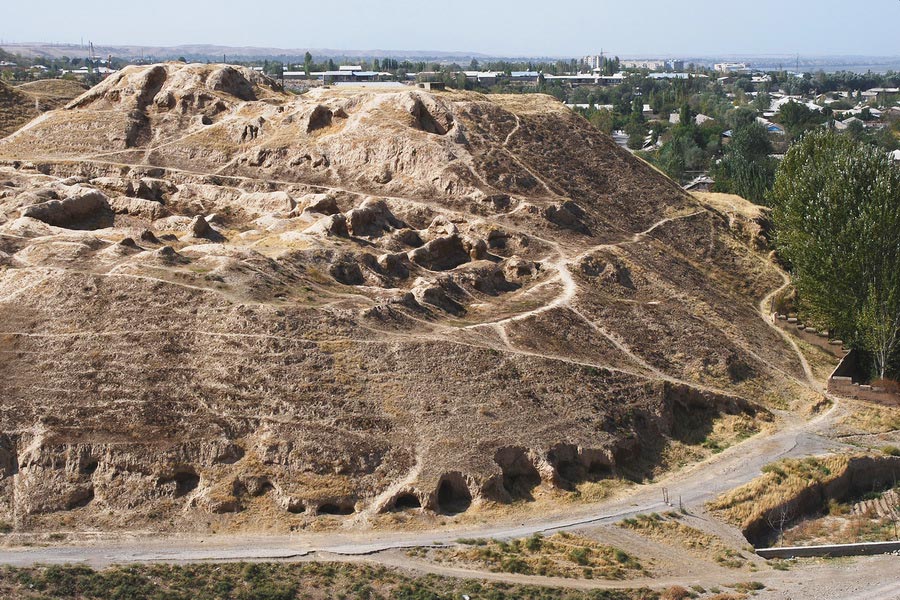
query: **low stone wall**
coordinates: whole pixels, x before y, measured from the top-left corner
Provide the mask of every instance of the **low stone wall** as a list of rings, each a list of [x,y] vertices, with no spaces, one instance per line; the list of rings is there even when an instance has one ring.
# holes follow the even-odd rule
[[[859,383],[859,369],[855,351],[850,351],[842,360],[829,378],[827,388],[829,392],[839,396],[890,405],[900,406],[900,395],[888,391],[881,388]]]
[[[772,318],[775,325],[810,344],[819,348],[838,358],[842,358],[847,354],[848,350],[844,348],[843,344],[840,340],[832,339],[827,331],[820,331],[813,327],[807,326],[796,318],[781,314],[775,313]]]
[[[887,542],[878,542],[792,547],[780,547],[759,549],[755,552],[764,559],[778,558],[813,557],[831,557],[852,556],[885,554],[900,551],[900,541],[889,541]]]

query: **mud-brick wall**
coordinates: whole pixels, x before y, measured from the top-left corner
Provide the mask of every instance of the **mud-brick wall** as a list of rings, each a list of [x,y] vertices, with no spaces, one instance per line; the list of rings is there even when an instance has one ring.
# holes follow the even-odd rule
[[[785,315],[776,313],[773,317],[774,324],[780,328],[810,344],[819,348],[838,358],[842,358],[848,353],[839,340],[831,339],[827,332],[818,331],[801,323],[795,318],[790,318]]]
[[[884,389],[869,385],[863,385],[858,382],[860,370],[856,352],[851,350],[842,360],[829,378],[827,388],[830,393],[840,396],[891,405],[900,405],[900,394],[890,392]]]

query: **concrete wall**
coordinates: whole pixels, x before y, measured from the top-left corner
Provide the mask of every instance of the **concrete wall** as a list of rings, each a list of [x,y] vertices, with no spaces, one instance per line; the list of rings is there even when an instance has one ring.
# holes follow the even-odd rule
[[[851,544],[842,544],[796,547],[785,547],[758,549],[756,553],[763,558],[769,559],[774,558],[811,557],[823,557],[827,556],[834,557],[883,554],[900,551],[900,541],[891,541],[887,542],[875,542]]]

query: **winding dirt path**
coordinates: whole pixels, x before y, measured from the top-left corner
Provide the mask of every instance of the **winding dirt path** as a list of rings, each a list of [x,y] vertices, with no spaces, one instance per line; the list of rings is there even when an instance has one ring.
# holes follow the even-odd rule
[[[791,283],[790,277],[781,269],[773,265],[777,270],[783,281],[783,285],[770,293],[760,301],[758,309],[761,316],[767,325],[781,336],[793,349],[800,361],[809,386],[815,391],[820,392],[824,392],[824,386],[818,381],[811,368],[806,358],[793,338],[787,332],[776,326],[771,319],[772,305],[774,298],[785,290],[790,287]]]

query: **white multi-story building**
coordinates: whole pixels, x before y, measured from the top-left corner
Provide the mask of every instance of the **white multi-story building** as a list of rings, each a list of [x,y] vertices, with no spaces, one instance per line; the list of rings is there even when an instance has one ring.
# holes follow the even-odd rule
[[[604,56],[602,55],[590,55],[586,56],[582,59],[585,64],[592,70],[601,68]]]
[[[664,60],[652,59],[654,60],[620,60],[620,67],[626,69],[645,69],[653,71],[665,70],[668,66],[668,61]]]
[[[724,62],[722,63],[716,63],[714,66],[715,71],[725,73],[735,73],[750,72],[750,63],[738,63]]]

